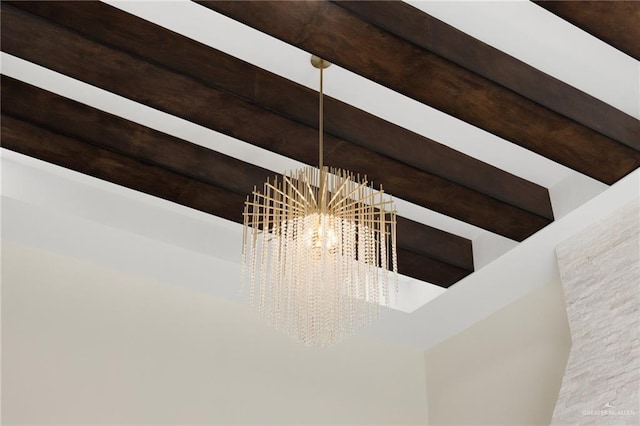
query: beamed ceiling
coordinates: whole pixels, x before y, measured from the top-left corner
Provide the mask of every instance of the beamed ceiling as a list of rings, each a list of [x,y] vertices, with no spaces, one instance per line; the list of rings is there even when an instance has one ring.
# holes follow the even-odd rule
[[[201,14],[221,14],[323,59],[420,104],[425,105],[610,186],[640,166],[640,122],[635,118],[401,1],[331,1],[197,1]],[[2,52],[214,131],[304,164],[317,165],[317,93],[308,87],[110,5],[98,2],[2,2]],[[140,124],[136,120],[107,112],[3,74],[2,79],[2,147],[239,223],[246,195],[279,170],[265,168]],[[548,188],[502,169],[342,100],[325,98],[325,163],[363,174],[399,199],[520,243],[555,220]],[[447,288],[475,270],[471,240],[424,221],[411,220],[398,211],[399,273]],[[640,2],[544,2],[538,5],[636,59],[640,59]]]

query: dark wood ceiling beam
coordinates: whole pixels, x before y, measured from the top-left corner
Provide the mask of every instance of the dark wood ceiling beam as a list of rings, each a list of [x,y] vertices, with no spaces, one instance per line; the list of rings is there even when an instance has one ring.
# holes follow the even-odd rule
[[[417,256],[427,257],[456,267],[468,271],[474,271],[474,266],[472,244],[471,240],[419,223],[401,216],[397,216],[397,243],[399,247],[405,249]]]
[[[179,139],[38,88],[3,75],[1,79],[2,99],[2,113],[8,118],[9,128],[17,126],[15,120],[27,122],[37,127],[95,147],[100,150],[84,149],[101,156],[104,150],[149,166],[152,173],[145,182],[135,183],[140,177],[136,171],[134,181],[123,181],[127,186],[223,217],[241,223],[242,219],[242,201],[254,186],[274,176],[273,172]],[[422,259],[424,269],[431,265],[438,270],[447,272],[428,272],[431,279],[437,279],[439,285],[451,285],[452,281],[473,271],[472,249],[470,240],[400,217],[398,221],[398,245],[405,259],[400,259],[400,267],[403,274],[426,279],[425,272],[418,271],[418,260]],[[211,196],[221,203],[202,206],[180,198],[181,187],[170,186],[165,193],[165,179],[156,180],[154,173],[162,175],[158,169],[182,176],[174,182],[184,181],[186,187],[215,188]],[[23,144],[16,145],[15,138],[9,138],[7,144],[3,134],[3,146],[20,150]],[[60,165],[80,171],[85,171],[70,158]],[[122,184],[114,170],[114,175],[104,174],[97,176],[113,182]],[[80,156],[77,161],[98,161]],[[48,154],[37,158],[50,158]]]
[[[238,96],[260,106],[312,127],[317,127],[317,93],[309,89],[216,50],[100,2],[5,2],[74,30],[88,37],[194,78],[210,86]],[[325,132],[330,134],[472,189],[549,219],[554,218],[547,189],[494,167],[339,101],[325,97]]]
[[[267,149],[309,164],[316,164],[317,136],[315,129],[257,106],[241,98],[208,86],[199,81],[90,40],[74,32],[9,6],[2,2],[2,50],[80,80]],[[389,192],[399,197],[519,241],[540,229],[551,221],[547,218],[533,214],[436,176],[414,168],[336,137],[326,136],[325,141],[327,163],[367,175],[375,182],[381,182]]]
[[[482,42],[404,2],[398,1],[340,1],[333,2],[369,22],[507,88],[630,147],[640,150],[640,122],[627,114],[493,47]],[[605,2],[549,1],[541,5],[554,9],[568,9],[583,11],[608,8],[604,3],[608,5],[615,4],[610,10],[619,12],[612,17],[607,14],[598,21],[603,30],[610,30],[634,37],[635,47],[640,49],[640,2],[635,2],[635,6],[622,7],[623,2]],[[626,15],[619,9],[635,9],[635,18]],[[617,26],[609,20],[622,21],[624,15],[627,26]],[[632,29],[629,25],[634,18],[635,23]]]
[[[456,64],[396,36],[359,18],[335,4],[326,2],[234,1],[198,1],[202,5],[319,56],[399,92],[555,161],[608,184],[612,184],[640,166],[640,152],[603,135]]]
[[[565,1],[561,0],[547,1],[532,0],[533,2],[625,53],[640,61],[640,2],[635,0],[629,1]]]
[[[397,259],[398,257],[398,269],[402,274],[438,285],[446,289],[471,273],[471,271],[425,256],[423,256],[417,253],[400,248],[398,248]]]

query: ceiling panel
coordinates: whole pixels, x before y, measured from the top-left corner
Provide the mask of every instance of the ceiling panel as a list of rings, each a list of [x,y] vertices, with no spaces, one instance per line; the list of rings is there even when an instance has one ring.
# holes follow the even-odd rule
[[[390,93],[419,101],[496,136],[610,185],[640,166],[640,123],[634,118],[402,2],[200,2],[203,15],[217,12],[328,60],[394,91]],[[101,2],[2,2],[2,51],[149,107],[229,136],[228,143],[248,143],[292,160],[313,165],[317,163],[318,94],[315,90],[212,47]],[[2,141],[3,147],[240,223],[244,198],[278,169],[261,167],[139,124],[125,113],[106,112],[47,91],[46,83],[37,88],[14,78],[2,76]],[[473,157],[397,123],[327,95],[325,99],[325,163],[363,174],[400,200],[425,211],[436,212],[520,242],[554,221],[549,189]],[[398,221],[399,268],[402,274],[447,288],[474,271],[472,241],[401,216]],[[452,128],[446,139],[459,137]]]
[[[313,127],[267,108],[247,93],[242,97],[227,89],[225,78],[239,79],[238,74],[253,83],[249,87],[256,87],[258,83],[250,72],[217,73],[215,83],[206,84],[183,71],[174,72],[153,62],[80,36],[76,33],[32,15],[3,4],[3,47],[5,51],[126,97],[308,164],[316,164],[317,130]],[[514,182],[515,189],[522,193],[528,188],[534,189],[529,201],[542,216],[401,162],[346,140],[328,134],[325,140],[327,164],[367,175],[371,181],[382,183],[385,189],[396,196],[518,241],[522,240],[548,224],[552,216],[547,190],[504,173],[499,185],[489,180],[482,186],[494,188],[493,192]],[[94,20],[89,28],[98,30],[114,22],[114,15],[140,20],[103,4],[94,4],[114,13],[110,16],[105,13],[91,14],[102,18],[99,22]],[[53,5],[56,11],[70,6],[69,13],[50,14],[51,6],[43,8],[49,17],[61,16],[73,23],[75,3],[38,3],[38,14],[40,5]],[[484,170],[490,170],[488,174],[501,174],[487,165],[476,161],[477,171],[467,179],[480,180]],[[160,36],[151,31],[142,41],[151,43]],[[152,25],[152,30],[162,33],[167,31]],[[208,63],[220,64],[215,55]],[[88,21],[77,15],[82,26]],[[290,104],[296,106],[297,99],[293,99]],[[21,8],[29,3],[17,3]],[[136,23],[128,22],[127,29]],[[218,55],[213,49],[206,49]]]

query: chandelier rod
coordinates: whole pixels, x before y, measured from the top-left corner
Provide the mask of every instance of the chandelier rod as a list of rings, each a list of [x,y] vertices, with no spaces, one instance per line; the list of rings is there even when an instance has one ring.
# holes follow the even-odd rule
[[[325,173],[323,173],[323,168],[324,164],[323,157],[323,135],[324,131],[323,116],[323,73],[324,65],[322,62],[319,67],[320,74],[319,93],[319,172],[320,170],[319,183],[321,204],[320,206],[323,211],[325,206],[324,192],[323,190],[325,182]]]
[[[322,66],[319,68],[320,72],[319,99],[319,169],[322,170],[323,166],[323,68]]]
[[[326,201],[324,191],[324,187],[326,183],[327,174],[323,172],[324,164],[323,152],[324,144],[324,118],[323,85],[323,70],[331,65],[331,63],[323,59],[313,55],[311,59],[312,65],[320,71],[319,98],[319,157],[318,161],[319,167],[319,191],[320,195],[319,204],[320,210],[324,212],[326,205]]]

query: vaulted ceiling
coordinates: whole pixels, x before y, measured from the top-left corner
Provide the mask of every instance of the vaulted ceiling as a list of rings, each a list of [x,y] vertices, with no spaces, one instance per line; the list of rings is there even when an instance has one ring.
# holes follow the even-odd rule
[[[267,2],[204,1],[193,4],[203,16],[214,15],[237,21],[289,45],[321,57],[417,106],[432,108],[487,133],[610,186],[640,166],[640,123],[636,118],[477,39],[404,2],[329,1]],[[108,4],[97,2],[2,2],[2,52],[230,137],[228,143],[246,143],[300,163],[317,165],[317,92],[303,84]],[[246,195],[278,170],[145,126],[124,111],[115,114],[22,81],[18,76],[2,75],[2,147],[240,223]],[[507,171],[410,127],[343,99],[327,96],[325,103],[325,163],[368,176],[396,198],[519,243],[554,221],[554,211],[547,187],[529,180],[512,168]],[[428,220],[418,220],[399,209],[398,236],[400,274],[448,288],[475,270],[471,240]],[[543,7],[638,60],[640,56],[640,2],[538,2]],[[208,31],[224,39],[223,29],[213,26]],[[408,111],[418,123],[431,120]],[[382,96],[374,101],[382,105],[393,102]]]

